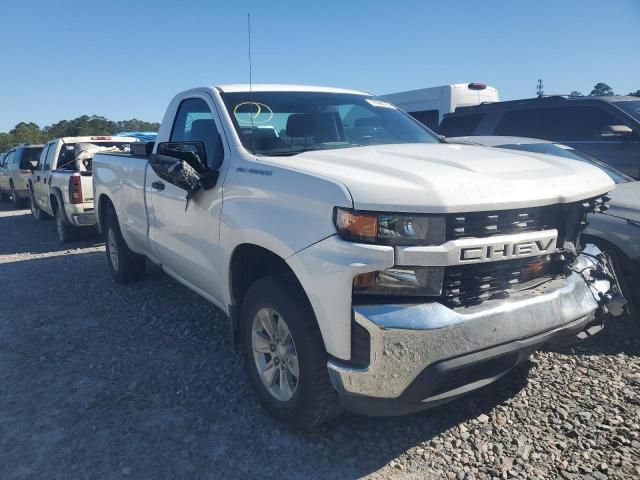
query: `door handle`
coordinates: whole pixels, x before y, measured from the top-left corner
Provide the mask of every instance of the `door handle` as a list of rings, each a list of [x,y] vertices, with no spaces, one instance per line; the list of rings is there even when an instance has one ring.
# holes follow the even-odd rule
[[[36,177],[36,182],[39,182],[40,181],[40,177],[38,174]]]
[[[155,189],[160,191],[164,190],[165,186],[163,182],[157,181],[155,182],[153,182],[151,186]]]

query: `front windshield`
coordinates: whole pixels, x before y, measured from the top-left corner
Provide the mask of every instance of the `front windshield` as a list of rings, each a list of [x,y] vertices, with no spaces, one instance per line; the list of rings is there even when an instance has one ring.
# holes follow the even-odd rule
[[[621,109],[633,117],[640,122],[640,100],[631,100],[627,101],[614,102],[614,105]]]
[[[320,92],[252,92],[222,93],[223,100],[244,147],[256,155],[293,155],[312,150],[320,150],[372,145],[414,143],[439,143],[438,137],[416,121],[390,104],[375,97],[355,94]]]
[[[559,145],[551,143],[535,143],[533,144],[510,144],[497,146],[500,148],[504,148],[558,156],[575,160],[591,164],[598,167],[608,174],[615,183],[625,183],[633,180],[633,178],[601,161],[585,153],[563,145]]]

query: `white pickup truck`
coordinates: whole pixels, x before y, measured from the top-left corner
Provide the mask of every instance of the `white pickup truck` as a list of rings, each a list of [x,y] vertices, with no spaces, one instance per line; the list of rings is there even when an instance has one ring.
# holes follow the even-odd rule
[[[299,428],[316,425],[337,415],[341,406],[366,414],[401,414],[434,406],[495,381],[525,359],[541,344],[585,338],[601,330],[604,312],[619,313],[622,302],[607,257],[593,246],[579,247],[579,236],[586,212],[601,208],[614,184],[606,174],[589,165],[548,156],[445,143],[405,113],[377,97],[351,90],[287,85],[232,85],[194,89],[177,95],[170,104],[150,156],[96,154],[93,165],[97,216],[106,238],[107,265],[118,283],[139,279],[147,259],[230,315],[233,335],[241,344],[251,385],[268,413]]]
[[[100,149],[110,149],[123,152],[128,152],[132,143],[136,143],[138,139],[130,137],[89,136],[59,138],[49,141],[43,148],[37,167],[31,172],[27,181],[32,215],[37,220],[45,220],[53,216],[56,221],[56,230],[60,241],[64,243],[74,239],[79,228],[94,227],[97,223],[94,210],[91,160],[94,152]]]

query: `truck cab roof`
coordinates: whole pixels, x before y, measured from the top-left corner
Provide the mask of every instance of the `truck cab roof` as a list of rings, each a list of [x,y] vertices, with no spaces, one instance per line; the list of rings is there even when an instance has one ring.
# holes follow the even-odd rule
[[[314,92],[335,93],[352,94],[365,95],[369,96],[370,94],[363,92],[354,90],[331,87],[292,84],[228,84],[224,85],[213,86],[223,93],[231,93],[255,91],[266,92],[274,92],[285,91],[290,92],[294,91],[303,92]]]

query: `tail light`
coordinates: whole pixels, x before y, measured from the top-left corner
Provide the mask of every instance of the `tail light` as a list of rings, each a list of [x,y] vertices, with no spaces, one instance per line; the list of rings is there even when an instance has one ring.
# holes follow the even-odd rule
[[[473,90],[483,90],[487,88],[487,87],[485,84],[481,83],[469,83],[468,85],[468,89]]]
[[[69,191],[70,203],[74,204],[78,204],[83,203],[83,198],[81,181],[81,177],[77,175],[71,175],[69,183]]]

